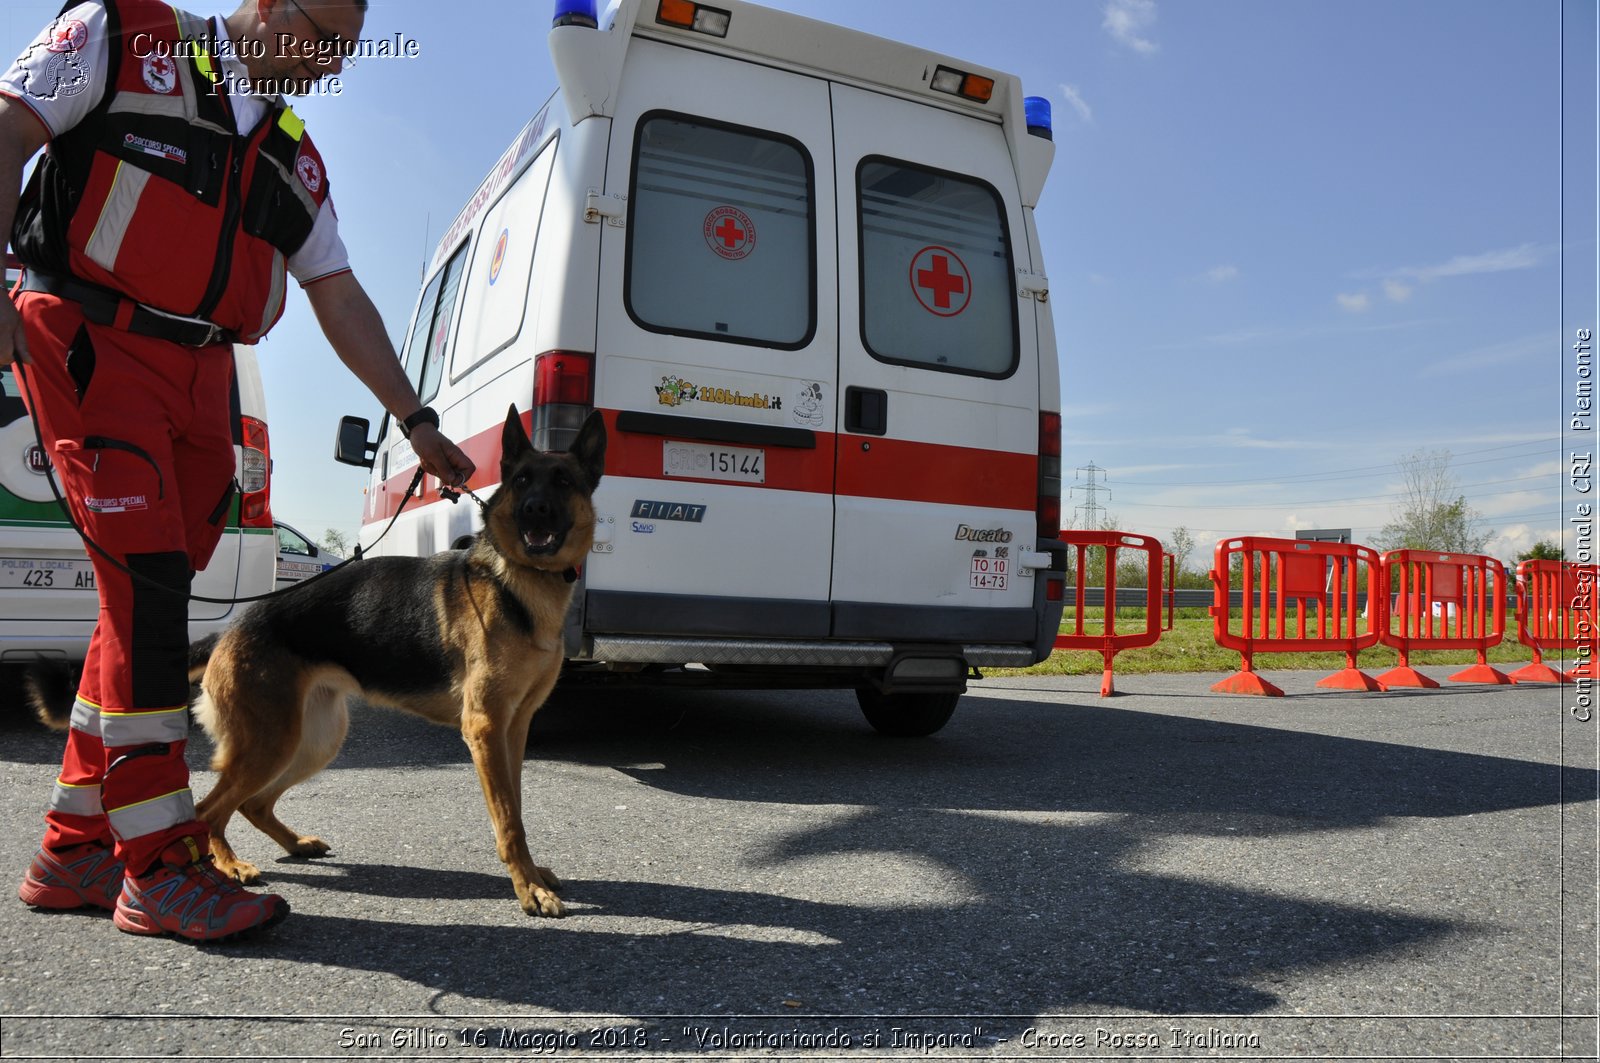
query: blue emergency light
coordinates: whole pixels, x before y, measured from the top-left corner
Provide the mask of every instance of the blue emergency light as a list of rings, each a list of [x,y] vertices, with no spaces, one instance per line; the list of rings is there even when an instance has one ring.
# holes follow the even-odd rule
[[[1024,101],[1026,125],[1028,133],[1049,140],[1053,140],[1052,111],[1050,100],[1046,97],[1028,96]]]
[[[597,9],[597,0],[556,0],[553,27],[572,26],[581,26],[589,28],[598,28]]]

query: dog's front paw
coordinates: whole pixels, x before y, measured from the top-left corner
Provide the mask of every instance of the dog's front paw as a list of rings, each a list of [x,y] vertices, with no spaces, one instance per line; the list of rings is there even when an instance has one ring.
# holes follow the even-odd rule
[[[248,885],[257,882],[261,877],[259,868],[251,863],[217,854],[214,858],[214,864],[218,871],[232,878],[239,883]]]
[[[563,888],[563,884],[559,877],[549,868],[535,865],[535,871],[543,886],[550,891],[559,893]]]
[[[528,915],[558,918],[564,915],[564,907],[561,901],[553,892],[538,886],[532,886],[525,892],[519,890],[519,898],[522,908]]]
[[[331,852],[331,848],[327,843],[316,837],[310,836],[299,838],[295,844],[288,848],[289,855],[302,858],[319,858],[327,855]]]

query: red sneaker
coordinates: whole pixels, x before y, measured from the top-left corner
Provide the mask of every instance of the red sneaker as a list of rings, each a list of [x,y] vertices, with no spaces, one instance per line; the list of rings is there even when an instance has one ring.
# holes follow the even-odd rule
[[[248,932],[275,926],[289,915],[289,904],[277,895],[251,893],[214,868],[210,854],[202,855],[194,839],[187,836],[165,849],[158,863],[143,875],[127,875],[112,917],[116,926],[125,932],[144,935],[174,934],[197,942],[226,941]]]
[[[115,858],[111,846],[95,841],[56,850],[41,848],[34,858],[18,890],[19,899],[30,906],[62,910],[92,906],[110,910],[114,909],[123,884],[124,863]]]

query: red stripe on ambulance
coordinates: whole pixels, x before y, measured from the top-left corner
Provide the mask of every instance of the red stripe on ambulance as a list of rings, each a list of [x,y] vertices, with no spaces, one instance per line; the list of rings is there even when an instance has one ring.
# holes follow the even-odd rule
[[[818,432],[816,449],[765,445],[766,479],[762,484],[740,484],[754,489],[783,490],[950,505],[1033,511],[1035,503],[1037,455],[893,439]],[[608,432],[606,476],[688,483],[722,483],[726,481],[663,475],[662,447],[668,436],[618,431],[616,410],[603,410]],[[468,485],[476,492],[499,484],[500,426],[457,441],[478,468]],[[392,518],[416,469],[414,464],[385,480],[374,510],[367,515],[367,521]],[[437,479],[426,476],[422,496],[411,503],[411,511],[439,502]],[[523,413],[524,427],[531,427],[531,413]],[[838,449],[836,484],[834,447]]]

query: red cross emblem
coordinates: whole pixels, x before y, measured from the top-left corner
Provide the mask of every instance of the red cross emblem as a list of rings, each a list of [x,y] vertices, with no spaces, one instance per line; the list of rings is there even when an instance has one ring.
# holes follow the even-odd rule
[[[737,260],[746,257],[754,250],[756,237],[755,226],[747,214],[737,208],[729,206],[720,206],[709,212],[704,221],[703,232],[707,244],[714,253],[726,259]]]
[[[88,36],[87,26],[82,22],[74,19],[58,23],[52,28],[47,46],[47,50],[53,53],[62,53],[81,49],[87,44]]]
[[[946,317],[958,315],[968,307],[971,295],[970,274],[961,259],[952,250],[939,246],[929,246],[918,252],[913,258],[910,269],[910,280],[913,293],[924,308],[937,315]]]
[[[143,75],[146,85],[154,92],[170,95],[177,87],[176,66],[172,60],[163,56],[152,54],[143,59]]]

